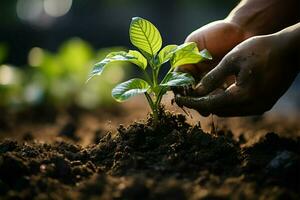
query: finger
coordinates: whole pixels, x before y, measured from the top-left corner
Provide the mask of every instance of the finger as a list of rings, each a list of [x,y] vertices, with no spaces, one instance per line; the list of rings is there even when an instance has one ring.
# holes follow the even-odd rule
[[[194,94],[198,96],[201,96],[206,95],[222,85],[230,75],[234,75],[238,74],[240,68],[237,62],[234,62],[234,58],[235,57],[231,56],[230,57],[226,57],[223,59],[221,61],[218,65],[204,76],[200,82],[196,87],[194,90]]]
[[[192,75],[197,79],[203,73],[203,69],[206,68],[204,64],[204,67],[198,66],[195,64],[185,64],[187,65],[183,65],[176,68],[175,71],[188,73]],[[205,49],[206,47],[204,38],[204,34],[201,32],[196,31],[191,34],[185,39],[185,43],[190,42],[195,42],[197,45],[199,49]]]
[[[196,42],[199,49],[208,49],[214,58],[222,58],[234,47],[246,39],[244,31],[237,25],[233,23],[227,22],[223,20],[219,20],[221,21],[216,21],[208,24],[200,28],[193,32],[186,38],[185,42]]]
[[[246,100],[244,95],[245,91],[241,88],[237,86],[235,85],[236,84],[232,85],[226,90],[219,91],[218,93],[212,94],[202,97],[184,97],[177,95],[175,98],[176,103],[181,106],[183,106],[197,110],[200,114],[205,115],[209,114],[210,113],[218,113],[223,110],[227,107],[232,108],[230,107],[235,107],[235,105],[239,105],[241,103]]]
[[[177,67],[174,71],[178,72],[182,72],[191,74],[194,78],[196,82],[196,83],[200,81],[206,73],[216,66],[218,62],[217,60],[211,61],[212,60],[208,60],[203,62],[195,64],[188,64]],[[183,87],[178,86],[170,88],[176,96],[176,94],[185,95],[194,95],[195,92],[194,91],[195,87],[190,87],[187,89]],[[229,82],[232,83],[234,82]]]
[[[269,110],[271,108],[262,107],[254,102],[253,103],[245,102],[244,103],[234,104],[227,105],[211,111],[207,110],[196,110],[203,116],[209,116],[210,114],[214,114],[220,117],[230,117],[245,116],[256,115],[260,115]],[[178,101],[178,99],[175,99],[175,101]]]
[[[181,66],[177,67],[176,67],[174,71],[177,72],[181,72],[188,73],[194,76],[195,77],[196,77],[201,73],[197,66],[193,64],[188,64],[184,65]]]
[[[171,90],[173,91],[174,95],[181,95],[185,96],[191,93],[192,89],[192,85],[188,85],[184,86],[171,86]]]
[[[212,59],[214,60],[205,60],[199,63],[193,64],[188,64],[177,67],[176,67],[174,71],[181,72],[189,73],[189,74],[193,75],[194,78],[199,80],[208,72],[212,69],[218,64],[220,60],[216,58]]]
[[[212,93],[216,91],[218,92],[220,90],[226,90],[228,87],[236,82],[236,77],[234,76],[230,76],[226,78],[223,84],[222,84],[216,89],[209,93]],[[199,89],[199,85],[200,85],[202,84],[198,84],[197,86],[192,87],[188,90],[186,92],[186,96],[190,96],[195,97],[203,96],[202,94],[201,96],[201,89],[200,89]],[[178,94],[183,95],[183,91],[182,93],[175,93]],[[200,93],[199,91],[199,90],[200,90]]]

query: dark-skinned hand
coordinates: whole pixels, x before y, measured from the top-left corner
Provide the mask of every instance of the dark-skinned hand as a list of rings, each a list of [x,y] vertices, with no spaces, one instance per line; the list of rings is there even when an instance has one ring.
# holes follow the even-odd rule
[[[185,42],[195,42],[200,50],[204,49],[208,49],[213,56],[213,60],[199,63],[199,64],[179,66],[176,71],[186,72],[191,74],[197,79],[201,78],[204,75],[219,63],[220,60],[232,49],[238,44],[248,38],[250,35],[245,32],[237,25],[231,22],[224,20],[219,20],[221,21],[216,21],[206,25],[200,28],[193,32],[186,38]]]
[[[184,106],[195,109],[201,114],[205,116],[211,114],[215,114],[219,116],[233,116],[256,115],[261,114],[270,109],[289,87],[295,78],[299,70],[299,65],[297,56],[293,48],[291,48],[291,42],[280,34],[272,34],[274,35],[259,36],[253,37],[246,40],[238,45],[233,49],[222,59],[218,65],[205,75],[197,86],[191,90],[184,96],[177,94],[175,98],[176,103],[180,106]],[[225,89],[218,89],[230,75],[235,75],[235,82]]]

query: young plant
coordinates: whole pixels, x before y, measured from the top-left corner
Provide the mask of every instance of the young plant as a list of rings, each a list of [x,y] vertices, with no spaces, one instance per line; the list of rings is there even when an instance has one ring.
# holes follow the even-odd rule
[[[158,122],[158,113],[163,95],[174,86],[182,86],[194,84],[194,78],[190,75],[186,73],[175,72],[174,69],[179,66],[186,64],[191,64],[200,62],[207,59],[213,59],[207,50],[203,50],[199,53],[196,43],[191,42],[180,45],[168,45],[161,49],[162,45],[162,39],[159,31],[151,22],[139,17],[133,17],[129,29],[130,40],[133,45],[139,49],[139,51],[134,50],[114,52],[110,53],[101,61],[95,64],[88,80],[96,75],[101,75],[105,67],[109,66],[108,63],[123,61],[132,63],[136,65],[141,69],[145,76],[145,80],[137,78],[131,79],[116,86],[112,91],[112,95],[115,100],[119,102],[125,101],[132,97],[140,94],[144,94],[152,111],[155,124]],[[163,65],[168,62],[170,63],[170,68],[163,78],[159,80],[160,71]]]

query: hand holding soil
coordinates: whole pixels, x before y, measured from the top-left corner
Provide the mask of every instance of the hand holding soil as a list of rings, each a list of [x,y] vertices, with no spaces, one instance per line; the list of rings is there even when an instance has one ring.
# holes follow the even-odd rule
[[[300,199],[300,104],[293,107],[293,113],[285,105],[292,106],[292,101],[282,106],[287,112],[276,112],[263,116],[229,119],[194,117],[187,118],[176,109],[165,103],[170,101],[169,90],[177,92],[175,99],[178,105],[195,109],[205,116],[211,113],[224,116],[260,114],[271,108],[294,80],[300,69],[300,22],[300,0],[242,0],[226,19],[213,22],[191,33],[184,44],[163,43],[173,38],[208,13],[218,19],[222,9],[226,8],[230,1],[199,1],[199,10],[194,1],[175,1],[171,4],[165,1],[131,1],[121,4],[116,1],[90,1],[85,3],[68,0],[34,1],[18,0],[0,7],[0,13],[4,14],[0,21],[0,55],[0,199],[44,199],[67,200],[79,199],[122,200],[258,200]],[[123,18],[138,11],[148,14],[158,26],[141,17],[133,17],[128,30],[122,30]],[[25,55],[14,49],[25,49],[34,45],[28,54],[28,66],[14,66],[8,59],[17,61]],[[10,39],[14,47],[3,65],[1,59],[8,52],[1,42],[2,35]],[[130,50],[124,47],[107,47],[120,41],[125,45],[124,36],[128,34],[134,49]],[[55,51],[56,43],[69,35],[88,37],[89,42],[74,38],[62,43]],[[62,10],[64,2],[69,4],[70,13],[64,18],[53,12]],[[114,104],[109,94],[117,101],[124,102],[135,96],[129,103]],[[158,27],[166,31],[179,30],[171,34],[160,34]],[[93,79],[88,85],[83,82],[101,74],[100,81]],[[89,78],[87,67],[96,60],[98,61],[91,70]],[[299,93],[295,91],[294,101],[300,99]],[[26,23],[20,23],[13,17],[18,17]],[[137,70],[132,70],[130,64],[137,65]],[[16,13],[11,13],[12,5],[16,7]],[[144,95],[144,101],[137,95]]]
[[[203,78],[197,86],[190,93],[191,97],[186,97],[176,96],[176,103],[198,110],[201,114],[206,115],[212,113],[221,116],[244,115],[253,115],[260,114],[272,108],[278,99],[288,88],[296,76],[298,72],[296,55],[293,55],[292,49],[281,38],[280,34],[253,37],[240,44],[227,54],[217,66],[207,74]],[[229,75],[233,75],[237,78],[234,83],[224,90],[216,90],[225,80]]]
[[[214,59],[210,61],[199,64],[181,66],[176,69],[178,71],[191,73],[196,79],[201,80],[196,87],[183,91],[179,91],[175,99],[178,105],[194,109],[204,116],[211,114],[215,114],[219,116],[235,116],[256,115],[261,114],[271,109],[276,102],[285,92],[289,87],[299,72],[299,48],[300,24],[292,25],[300,17],[295,14],[286,13],[286,18],[279,17],[275,23],[271,24],[267,21],[272,19],[278,10],[282,10],[280,2],[276,1],[269,2],[265,1],[248,0],[241,3],[235,8],[225,20],[217,21],[209,24],[195,31],[188,36],[186,41],[190,42],[192,41],[197,43],[199,48],[205,48],[210,51]],[[293,7],[299,4],[295,1],[289,1],[283,8],[294,10]],[[281,31],[273,34],[269,34],[281,29],[286,25],[291,26]],[[259,4],[254,6],[255,2]]]

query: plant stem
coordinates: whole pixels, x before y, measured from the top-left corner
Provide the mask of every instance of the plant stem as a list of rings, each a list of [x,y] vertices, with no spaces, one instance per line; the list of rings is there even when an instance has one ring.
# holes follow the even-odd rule
[[[150,95],[146,92],[144,93],[147,100],[149,104],[152,111],[154,110],[154,104],[152,99]]]
[[[152,70],[152,77],[153,87],[156,87],[157,85],[157,79],[155,74],[156,72],[156,67],[152,61],[150,61],[149,64]]]
[[[148,93],[144,92],[146,93],[144,93],[149,104],[153,114],[154,121],[154,125],[156,126],[158,122],[158,112],[157,107],[153,101],[151,97]]]
[[[168,74],[172,72],[173,70],[173,68],[170,68],[161,82],[164,82]]]
[[[160,104],[163,96],[163,89],[165,88],[160,88],[160,89],[157,95],[157,99],[155,103],[156,107],[159,107]],[[173,68],[170,68],[161,82],[164,82],[165,78],[166,80],[167,75],[173,71]]]
[[[158,83],[157,82],[157,78],[156,71],[154,68],[152,72],[153,82],[154,86],[156,87]]]
[[[158,123],[158,117],[160,105],[164,92],[164,88],[157,87],[159,86],[159,84],[158,77],[160,69],[160,66],[155,65],[155,62],[149,62],[150,66],[152,70],[152,87],[153,95],[152,99],[149,93],[145,93],[145,95],[148,101],[151,108],[153,115],[155,127]],[[173,69],[171,67],[166,75],[170,73]],[[150,78],[147,73],[145,73],[147,78],[150,79]],[[163,80],[165,80],[166,76],[165,76]]]
[[[159,107],[160,103],[161,103],[162,97],[163,96],[162,93],[162,88],[159,92],[157,99],[156,103],[155,101],[157,107]]]
[[[148,72],[144,70],[143,73],[144,71],[144,75],[148,83],[150,83],[150,85],[153,85],[153,83],[148,73],[146,73]]]

